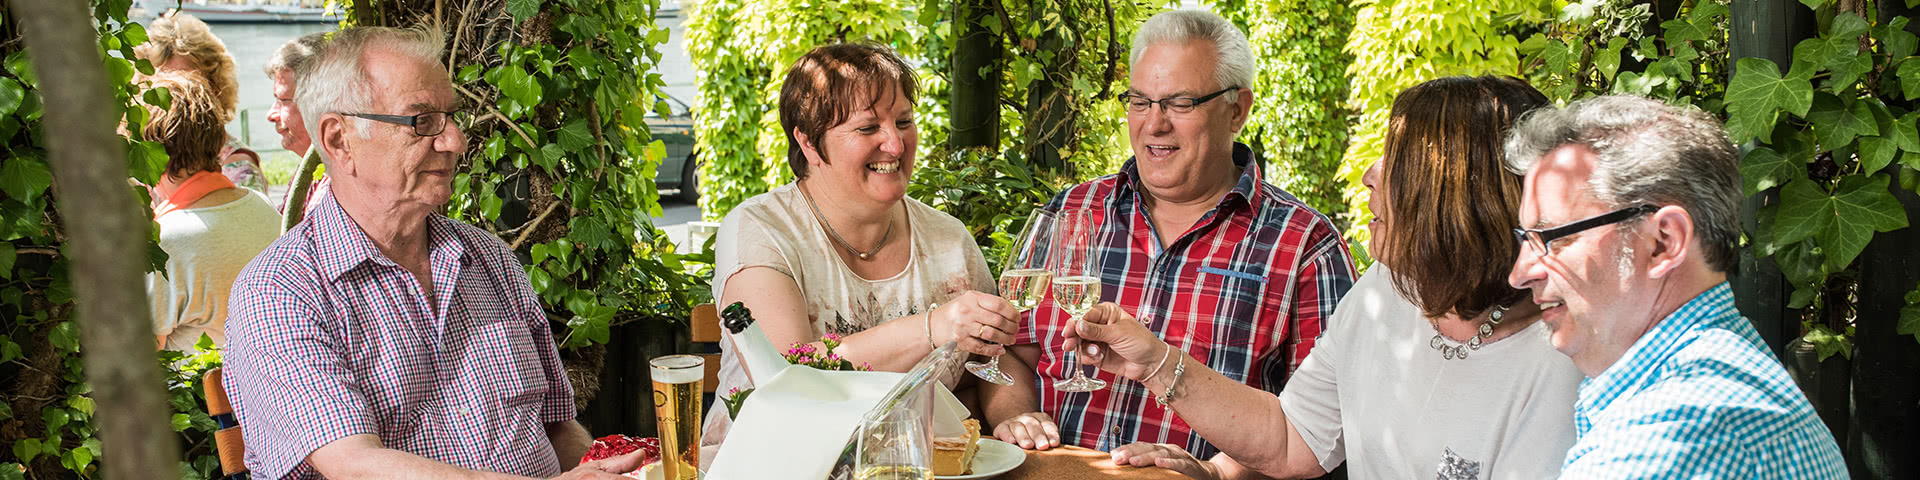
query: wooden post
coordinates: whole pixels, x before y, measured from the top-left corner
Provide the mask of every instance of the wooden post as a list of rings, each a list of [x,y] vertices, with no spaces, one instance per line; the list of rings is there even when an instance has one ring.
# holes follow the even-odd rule
[[[1785,68],[1792,64],[1792,49],[1797,42],[1816,33],[1812,12],[1795,0],[1760,0],[1748,2],[1734,2],[1731,11],[1730,30],[1730,66],[1742,58],[1753,57],[1768,59]],[[1790,353],[1783,351],[1786,342],[1799,336],[1799,321],[1787,316],[1785,305],[1790,290],[1773,259],[1758,259],[1754,247],[1741,248],[1738,272],[1730,278],[1738,310],[1747,317],[1779,358],[1788,358]],[[1751,238],[1758,229],[1758,211],[1762,206],[1779,203],[1779,192],[1775,189],[1749,197],[1743,204],[1741,214],[1743,228]]]
[[[58,209],[66,226],[65,251],[70,257],[70,279],[77,300],[75,318],[81,328],[87,381],[93,386],[103,450],[112,460],[103,462],[101,477],[126,479],[169,476],[179,471],[179,440],[171,430],[162,373],[157,357],[142,276],[146,263],[144,242],[151,223],[131,194],[124,141],[115,134],[118,112],[122,111],[111,92],[88,9],[89,1],[8,1],[21,23],[25,44],[40,78],[41,93],[47,106],[44,125]]]

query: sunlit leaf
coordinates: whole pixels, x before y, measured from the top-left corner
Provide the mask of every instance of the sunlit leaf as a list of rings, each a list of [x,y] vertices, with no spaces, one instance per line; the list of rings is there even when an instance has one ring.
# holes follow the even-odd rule
[[[1758,147],[1746,154],[1742,159],[1739,169],[1744,185],[1745,195],[1751,195],[1784,184],[1795,179],[1804,177],[1805,168],[1804,164],[1789,159],[1768,147]]]
[[[1857,175],[1843,178],[1831,196],[1822,192],[1812,181],[1803,179],[1791,182],[1783,189],[1776,233],[1776,242],[1789,243],[1815,237],[1823,249],[1827,266],[1837,270],[1851,264],[1876,232],[1890,231],[1906,227],[1909,222],[1903,209],[1888,189],[1891,178],[1883,175]]]
[[[1802,76],[1782,77],[1776,64],[1768,60],[1759,58],[1743,58],[1737,62],[1737,72],[1730,83],[1727,93],[1727,107],[1730,118],[1728,125],[1729,135],[1734,142],[1743,142],[1756,138],[1767,141],[1777,114],[1782,110],[1797,115],[1805,116],[1814,103],[1811,82]]]

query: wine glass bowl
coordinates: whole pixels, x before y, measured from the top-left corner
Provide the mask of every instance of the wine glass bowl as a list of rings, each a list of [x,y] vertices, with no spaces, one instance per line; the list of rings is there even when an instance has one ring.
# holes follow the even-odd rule
[[[1057,307],[1071,316],[1067,328],[1075,328],[1101,299],[1100,261],[1100,246],[1104,238],[1097,232],[1091,209],[1068,209],[1056,214],[1050,266],[1054,274],[1051,282],[1052,296]],[[1073,377],[1054,383],[1055,388],[1067,392],[1088,392],[1107,388],[1107,382],[1086,376],[1083,367],[1076,362],[1069,362],[1074,373]],[[1066,356],[1077,352],[1065,352]]]
[[[863,419],[858,438],[854,475],[855,480],[932,480],[934,476],[931,467],[930,443],[926,425],[915,410],[908,408],[893,408],[882,414]]]
[[[1036,208],[1030,213],[1002,262],[998,288],[1001,296],[1023,313],[1037,307],[1044,298],[1052,275],[1047,262],[1055,215],[1047,210]],[[999,356],[995,356],[987,362],[970,361],[965,364],[966,370],[985,381],[1002,385],[1013,385],[1015,380],[999,369]]]

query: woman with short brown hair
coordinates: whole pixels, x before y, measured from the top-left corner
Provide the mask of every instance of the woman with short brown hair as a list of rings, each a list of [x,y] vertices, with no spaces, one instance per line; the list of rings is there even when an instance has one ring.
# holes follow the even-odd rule
[[[218,36],[212,33],[208,25],[192,15],[171,12],[153,20],[147,29],[148,41],[134,48],[137,58],[149,61],[157,72],[183,72],[196,74],[209,91],[219,122],[223,125],[231,121],[237,113],[238,84],[234,59]],[[268,187],[259,154],[230,140],[222,128],[222,147],[212,158],[220,163],[222,173],[237,185],[262,193],[267,193]]]
[[[1509,77],[1454,77],[1430,81],[1401,92],[1392,108],[1383,158],[1364,175],[1375,214],[1369,248],[1378,260],[1340,302],[1325,334],[1277,398],[1231,382],[1163,342],[1118,309],[1103,305],[1088,320],[1111,320],[1106,325],[1083,325],[1073,336],[1107,343],[1113,353],[1102,359],[1102,368],[1141,382],[1224,454],[1198,461],[1183,450],[1154,444],[1129,444],[1113,451],[1116,463],[1163,466],[1202,478],[1315,477],[1344,464],[1355,479],[1440,478],[1444,479],[1545,478],[1556,476],[1573,438],[1572,408],[1581,374],[1550,342],[1538,308],[1505,280],[1517,247],[1508,232],[1517,225],[1522,177],[1504,168],[1502,140],[1517,118],[1549,101],[1526,83]]]

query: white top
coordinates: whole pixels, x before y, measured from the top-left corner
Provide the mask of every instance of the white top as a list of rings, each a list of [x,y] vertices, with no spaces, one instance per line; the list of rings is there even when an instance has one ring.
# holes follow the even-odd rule
[[[906,199],[908,221],[904,233],[909,234],[910,255],[906,268],[890,278],[864,279],[848,268],[834,250],[842,248],[827,236],[795,184],[790,183],[744,201],[727,214],[716,234],[713,298],[720,299],[731,276],[748,267],[766,267],[793,278],[805,300],[813,338],[832,332],[843,336],[857,333],[890,320],[920,313],[933,303],[942,302],[967,290],[995,293],[995,284],[981,253],[965,226],[953,217],[913,199]],[[732,389],[753,387],[728,341],[723,343],[716,393],[723,396]],[[729,423],[725,407],[718,400],[709,411],[702,443],[720,444]],[[952,387],[963,371],[958,367],[942,376],[942,381]],[[789,345],[775,345],[783,350]]]
[[[224,328],[227,315],[228,297],[233,282],[243,268],[279,236],[280,216],[261,193],[249,190],[247,195],[219,205],[172,211],[156,218],[159,228],[159,245],[169,256],[164,271],[149,273],[146,281],[155,334],[167,337],[162,349],[191,352],[203,333],[211,337],[216,345],[225,346]]]
[[[1472,351],[1466,359],[1445,359],[1429,344],[1436,332],[1419,308],[1396,292],[1387,268],[1377,263],[1359,279],[1337,307],[1325,334],[1279,395],[1283,411],[1326,470],[1346,462],[1352,479],[1535,479],[1556,477],[1574,438],[1573,407],[1582,376],[1567,357],[1552,348],[1547,325],[1539,321],[1510,336]]]

